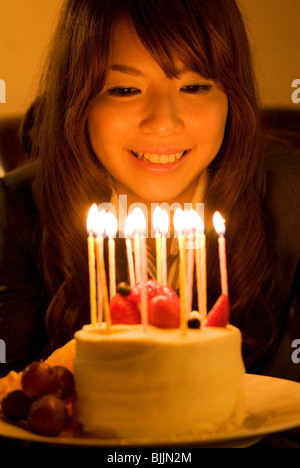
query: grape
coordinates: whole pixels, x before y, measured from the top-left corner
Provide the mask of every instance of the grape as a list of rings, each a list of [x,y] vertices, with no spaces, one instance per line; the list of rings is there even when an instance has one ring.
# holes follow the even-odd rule
[[[2,411],[5,417],[9,419],[16,420],[21,420],[26,419],[34,399],[27,396],[25,394],[22,390],[13,390],[4,396],[1,404],[2,406]]]
[[[22,375],[21,383],[23,391],[27,396],[32,397],[40,397],[44,395],[52,393],[54,380],[54,372],[52,368],[47,363],[40,361],[35,361],[26,367]]]
[[[72,373],[66,367],[57,365],[52,368],[54,372],[54,380],[53,393],[60,398],[65,399],[69,397],[73,394],[75,386],[74,383],[74,378]]]
[[[66,426],[68,419],[68,414],[65,402],[54,395],[45,395],[33,403],[30,409],[27,420],[29,429],[36,434],[46,436],[57,436]]]

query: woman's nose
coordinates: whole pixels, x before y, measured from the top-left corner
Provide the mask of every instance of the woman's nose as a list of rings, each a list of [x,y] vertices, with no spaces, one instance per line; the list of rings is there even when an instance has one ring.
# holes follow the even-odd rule
[[[145,106],[144,115],[139,126],[144,134],[154,134],[161,137],[167,137],[173,134],[182,132],[183,126],[183,121],[177,104],[172,96],[166,95],[156,95],[149,99]]]

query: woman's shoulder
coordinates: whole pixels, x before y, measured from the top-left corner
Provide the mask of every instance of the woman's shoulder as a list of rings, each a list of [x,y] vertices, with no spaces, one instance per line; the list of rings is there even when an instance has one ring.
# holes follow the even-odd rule
[[[32,187],[32,180],[33,166],[29,164],[9,172],[0,179],[0,229],[6,231],[9,229],[12,230],[16,229],[17,225],[23,235],[28,231],[29,234],[37,220],[37,211],[33,200]]]
[[[19,168],[13,170],[7,173],[2,177],[0,179],[0,202],[2,206],[7,208],[15,206],[16,207],[25,207],[29,208],[33,207],[32,186],[32,180],[33,168],[32,164],[27,164]]]
[[[6,191],[12,195],[17,192],[21,190],[31,190],[31,183],[33,171],[33,164],[26,164],[7,173],[0,178],[0,189]]]

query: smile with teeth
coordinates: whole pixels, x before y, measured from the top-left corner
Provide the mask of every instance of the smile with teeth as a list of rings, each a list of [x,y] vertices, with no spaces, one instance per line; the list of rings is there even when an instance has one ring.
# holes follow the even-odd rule
[[[141,160],[145,160],[152,163],[163,164],[165,164],[172,163],[182,158],[182,156],[187,152],[185,151],[166,155],[160,155],[153,153],[144,153],[136,152],[132,150],[132,154],[137,158]]]

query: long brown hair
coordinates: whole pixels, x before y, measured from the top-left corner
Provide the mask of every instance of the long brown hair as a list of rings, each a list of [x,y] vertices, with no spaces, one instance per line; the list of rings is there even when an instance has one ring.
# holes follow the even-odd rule
[[[178,56],[189,68],[221,83],[228,97],[229,113],[223,145],[208,170],[208,181],[205,199],[206,229],[208,236],[208,294],[210,307],[220,293],[216,238],[211,224],[212,214],[215,210],[221,211],[227,222],[227,242],[229,289],[232,311],[232,321],[242,328],[247,314],[259,297],[258,293],[267,280],[270,269],[270,257],[268,251],[261,203],[265,188],[256,87],[247,37],[243,21],[235,0],[112,0],[68,0],[63,8],[60,21],[51,48],[48,67],[44,77],[34,138],[34,152],[37,157],[34,184],[35,199],[41,214],[43,233],[41,256],[47,284],[52,300],[47,313],[47,324],[50,335],[57,334],[69,340],[75,328],[88,318],[88,278],[85,222],[88,209],[95,200],[110,199],[111,191],[107,174],[90,147],[86,124],[90,102],[104,86],[111,32],[118,19],[125,18],[131,23],[143,43],[169,77],[177,76],[172,57]],[[272,329],[271,317],[264,319],[268,330]]]

